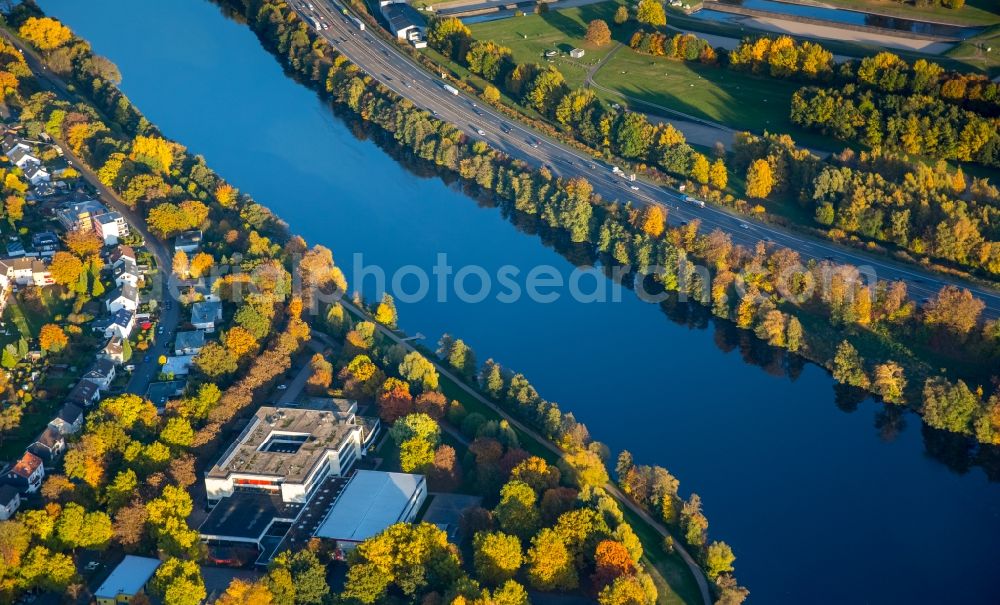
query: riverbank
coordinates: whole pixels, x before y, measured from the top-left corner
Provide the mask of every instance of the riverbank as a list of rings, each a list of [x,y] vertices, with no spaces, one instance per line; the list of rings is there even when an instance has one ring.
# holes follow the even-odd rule
[[[835,398],[828,374],[769,348],[689,305],[657,307],[643,304],[627,293],[621,304],[581,304],[563,298],[552,304],[463,304],[456,300],[398,303],[406,330],[435,336],[446,330],[534,377],[536,386],[586,422],[615,451],[628,447],[639,460],[667,462],[685,485],[701,493],[714,530],[734,546],[742,579],[752,586],[754,603],[844,603],[862,593],[883,601],[960,598],[969,603],[989,603],[987,539],[996,523],[990,504],[1000,497],[961,446],[946,435],[924,430],[914,415],[867,401],[851,406]],[[556,250],[578,260],[586,257],[535,221],[517,217],[509,223],[486,195],[473,202],[453,177],[433,171],[343,109],[335,110],[286,76],[243,24],[222,18],[217,9],[194,0],[160,3],[141,1],[125,7],[103,0],[83,6],[60,0],[45,1],[122,67],[125,90],[164,131],[179,139],[311,240],[330,246],[350,276],[352,253],[392,275],[395,268],[414,263],[430,268],[436,251],[446,252],[453,265],[479,264],[491,272],[507,262],[525,268],[548,263],[564,274],[572,268]],[[838,578],[816,594],[817,570],[836,568]],[[191,43],[178,50],[173,32],[190,31]],[[897,544],[899,555],[889,560],[878,555],[887,543]],[[377,297],[371,278],[350,281]],[[929,538],[941,547],[930,553],[920,546]],[[134,22],[149,23],[140,33],[129,26]]]

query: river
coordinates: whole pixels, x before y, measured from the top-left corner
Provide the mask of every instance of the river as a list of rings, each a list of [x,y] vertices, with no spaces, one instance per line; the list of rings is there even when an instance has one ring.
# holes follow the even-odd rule
[[[995,543],[1000,531],[1000,487],[968,459],[963,444],[923,430],[919,418],[872,402],[838,403],[830,376],[815,365],[781,361],[773,352],[682,308],[669,314],[625,291],[620,303],[582,303],[563,296],[553,303],[487,301],[477,304],[429,300],[399,304],[402,328],[427,335],[430,344],[446,331],[464,338],[477,352],[525,373],[543,395],[575,414],[614,452],[628,447],[639,461],[664,465],[680,478],[682,493],[698,492],[703,499],[713,539],[724,539],[735,549],[738,578],[752,590],[751,602],[760,604],[929,603],[995,604],[998,593]],[[310,242],[327,245],[349,273],[355,252],[389,272],[407,264],[431,268],[442,251],[452,266],[480,265],[493,275],[506,263],[523,270],[547,263],[566,276],[574,265],[536,235],[523,233],[487,203],[479,203],[437,177],[415,174],[339,118],[314,93],[287,77],[246,26],[236,23],[206,0],[41,0],[44,9],[63,20],[121,68],[125,93],[167,134],[203,156],[220,174],[273,210]]]

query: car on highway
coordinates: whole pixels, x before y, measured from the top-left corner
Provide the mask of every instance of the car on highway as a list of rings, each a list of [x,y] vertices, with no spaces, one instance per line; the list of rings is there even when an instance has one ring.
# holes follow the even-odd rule
[[[486,134],[484,130],[480,128],[477,128],[476,132],[481,136],[485,136]]]
[[[750,228],[748,224],[744,223],[740,223],[739,227],[742,229],[747,230]]]
[[[630,189],[631,189],[635,191],[639,191],[639,187],[635,185],[630,185]]]
[[[532,140],[531,143],[530,143],[533,148],[538,148],[539,146],[539,142],[536,138],[536,140]]]
[[[501,130],[505,133],[509,134],[511,131],[511,126],[506,123],[501,123],[500,126]]]
[[[288,385],[286,384],[281,384],[277,386],[277,390],[286,390],[288,387]]]

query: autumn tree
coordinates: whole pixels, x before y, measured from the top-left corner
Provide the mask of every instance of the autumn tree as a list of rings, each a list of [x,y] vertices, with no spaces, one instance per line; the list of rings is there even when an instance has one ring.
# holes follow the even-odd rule
[[[651,237],[658,238],[663,234],[666,224],[666,213],[660,205],[656,204],[650,204],[642,211],[640,224],[642,231]]]
[[[897,362],[889,361],[875,366],[874,372],[873,387],[875,393],[888,403],[903,403],[906,384],[903,368]]]
[[[183,250],[179,250],[174,253],[172,261],[172,271],[174,275],[180,278],[185,278],[189,275],[190,269],[190,263],[188,255]]]
[[[384,293],[381,300],[376,309],[374,317],[377,322],[391,328],[395,328],[398,317],[393,298],[388,293]]]
[[[462,574],[457,550],[448,543],[447,534],[436,526],[425,522],[420,524],[398,523],[359,544],[351,555],[352,566],[349,571],[343,595],[367,603],[377,602],[388,587],[393,586],[405,596],[407,601],[414,601],[416,596],[435,590],[443,591],[449,588]]]
[[[473,543],[474,554],[473,558],[478,579],[488,584],[497,585],[514,578],[522,564],[523,557],[520,540],[515,536],[501,532],[480,532],[475,535]]]
[[[462,484],[462,469],[458,462],[454,448],[448,445],[441,445],[435,451],[431,466],[428,470],[428,481],[432,490],[448,492],[456,490]]]
[[[214,259],[212,255],[204,252],[200,252],[190,259],[189,268],[189,273],[192,278],[199,278],[208,274],[214,264]]]
[[[39,335],[39,345],[42,350],[53,353],[59,353],[67,346],[69,341],[65,332],[59,325],[50,323],[42,326]]]
[[[638,4],[636,17],[639,22],[654,27],[661,27],[666,25],[666,16],[664,8],[662,4],[659,0],[640,0]]]
[[[19,221],[23,219],[24,213],[25,198],[15,195],[10,195],[5,199],[4,208],[7,218],[9,224],[14,225]]]
[[[61,251],[57,251],[53,256],[49,268],[52,278],[55,283],[66,287],[72,290],[79,284],[81,275],[84,273],[84,265],[82,261],[71,253]]]
[[[526,557],[528,583],[534,588],[541,591],[566,590],[574,590],[578,585],[579,581],[573,558],[559,534],[550,528],[544,528],[533,538]]]
[[[182,560],[178,558],[169,558],[161,563],[151,582],[151,592],[163,601],[165,605],[198,605],[203,602],[207,595],[204,583],[197,562],[192,560]]]
[[[224,208],[230,208],[234,206],[238,196],[238,192],[235,187],[227,183],[223,183],[217,187],[214,193],[217,202]]]
[[[310,361],[310,366],[311,372],[306,387],[309,392],[315,395],[322,395],[326,394],[332,383],[333,375],[333,365],[320,353],[315,353]]]
[[[586,41],[596,46],[603,46],[607,44],[611,41],[611,32],[606,22],[601,19],[595,19],[589,22],[585,36]]]
[[[599,591],[619,577],[635,573],[636,564],[627,548],[621,543],[614,540],[606,539],[597,544],[594,555],[595,569],[592,580],[595,591]]]
[[[833,362],[833,378],[841,383],[862,388],[868,388],[869,380],[865,370],[863,360],[853,345],[844,339],[838,346]]]
[[[748,197],[762,199],[766,198],[770,195],[775,183],[772,169],[767,160],[761,159],[757,159],[752,162],[748,169],[746,177],[746,193]]]
[[[432,363],[428,360],[420,353],[416,351],[410,351],[403,359],[399,366],[398,370],[401,376],[413,387],[419,392],[435,391],[438,388],[439,378],[437,371]]]
[[[614,16],[614,21],[616,25],[621,25],[627,22],[629,18],[628,8],[624,5],[620,5],[617,9]]]
[[[398,419],[412,412],[413,403],[408,384],[398,379],[390,377],[384,383],[378,395],[377,402],[380,416],[385,423],[392,424]]]
[[[925,304],[923,308],[923,319],[925,324],[929,326],[939,326],[953,331],[958,334],[967,335],[977,324],[985,305],[982,300],[974,297],[968,289],[963,289],[950,285],[945,285],[936,296]]]
[[[237,360],[242,359],[244,356],[257,350],[259,345],[253,334],[241,326],[235,326],[226,332],[223,340],[226,348]]]
[[[53,50],[68,43],[72,38],[72,31],[58,21],[47,17],[38,18],[30,17],[23,23],[18,32],[23,37],[43,51]]]
[[[215,601],[215,605],[272,605],[274,602],[274,597],[271,591],[265,582],[260,581],[254,582],[246,581],[239,578],[234,578],[229,585],[223,595]]]
[[[706,552],[706,572],[710,579],[715,580],[721,573],[731,573],[733,570],[733,563],[735,560],[735,556],[727,543],[719,541],[715,541],[708,545]]]

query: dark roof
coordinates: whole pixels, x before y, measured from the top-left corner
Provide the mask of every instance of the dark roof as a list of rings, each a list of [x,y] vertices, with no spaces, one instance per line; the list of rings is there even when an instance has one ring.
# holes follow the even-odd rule
[[[198,529],[202,535],[259,540],[274,521],[293,521],[302,510],[302,504],[282,502],[280,496],[248,492],[237,492],[231,496],[222,498]]]
[[[99,391],[98,385],[92,381],[87,379],[82,379],[71,391],[66,399],[71,402],[79,402],[85,405],[92,401]]]
[[[19,497],[19,491],[14,487],[8,484],[0,485],[0,504],[7,505],[17,497]]]
[[[134,315],[133,311],[123,308],[117,311],[111,316],[111,320],[108,325],[118,325],[124,327],[128,326]]]
[[[390,26],[391,31],[394,33],[409,27],[424,27],[425,22],[422,16],[408,4],[401,2],[395,2],[384,7],[384,15]]]
[[[83,409],[72,403],[66,403],[60,410],[57,416],[60,419],[71,424],[76,422],[83,416]]]
[[[86,378],[98,378],[103,379],[109,377],[114,372],[115,364],[107,359],[102,358],[97,359],[85,375]]]

